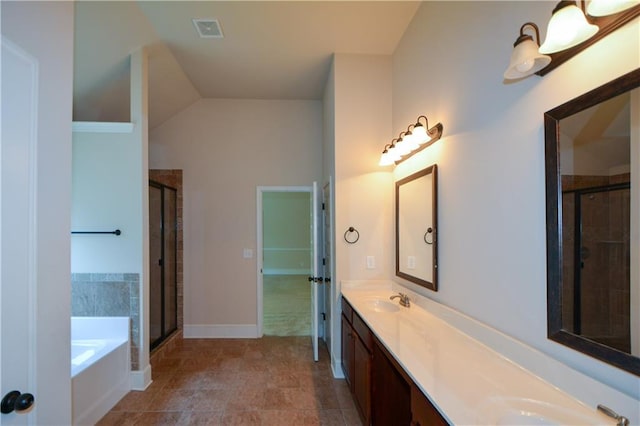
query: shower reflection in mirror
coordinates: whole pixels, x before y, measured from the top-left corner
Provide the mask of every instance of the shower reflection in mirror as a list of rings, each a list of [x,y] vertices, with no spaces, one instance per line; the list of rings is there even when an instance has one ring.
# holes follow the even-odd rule
[[[630,232],[631,228],[630,203],[631,160],[630,147],[630,91],[563,119],[560,126],[560,164],[562,199],[562,275],[562,328],[575,334],[627,353],[632,353],[630,321],[631,296],[630,291]]]

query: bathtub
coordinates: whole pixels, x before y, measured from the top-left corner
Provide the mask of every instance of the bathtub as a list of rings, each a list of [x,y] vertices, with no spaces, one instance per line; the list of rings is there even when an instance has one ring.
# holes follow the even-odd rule
[[[71,366],[72,389],[72,420],[74,425],[93,425],[109,411],[130,389],[130,361],[129,338],[130,321],[129,317],[71,317]]]

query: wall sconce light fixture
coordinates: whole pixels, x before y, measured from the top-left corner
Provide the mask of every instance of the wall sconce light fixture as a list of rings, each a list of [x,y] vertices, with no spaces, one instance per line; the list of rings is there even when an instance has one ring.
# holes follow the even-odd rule
[[[548,25],[545,42],[538,48],[540,40],[538,28],[534,23],[528,22],[521,27],[519,36],[515,43],[508,67],[504,74],[506,80],[519,79],[533,74],[544,75],[576,54],[628,22],[640,15],[640,0],[591,0],[585,12],[585,0],[580,0],[581,9],[577,6],[577,2],[573,0],[562,0],[555,7]],[[524,33],[526,27],[534,28],[536,39],[534,43],[533,36]]]
[[[406,131],[401,132],[398,138],[392,139],[391,143],[384,146],[379,165],[386,166],[394,164],[398,164],[424,149],[441,138],[443,130],[443,126],[440,122],[430,128],[429,127],[427,116],[420,115],[415,124],[410,124]],[[422,118],[425,121],[424,126],[421,122]]]
[[[541,45],[539,51],[543,54],[555,53],[569,48],[581,43],[594,36],[598,32],[599,27],[588,22],[582,10],[578,8],[575,1],[568,0],[564,0],[559,2],[552,12],[552,16],[548,24],[545,42]]]
[[[531,22],[524,23],[520,30],[520,36],[516,39],[508,68],[504,74],[504,79],[515,79],[522,78],[535,73],[548,65],[551,61],[551,57],[541,54],[539,50],[539,30],[536,24]],[[534,29],[536,38],[534,41],[532,36],[524,33],[525,27],[530,27]]]

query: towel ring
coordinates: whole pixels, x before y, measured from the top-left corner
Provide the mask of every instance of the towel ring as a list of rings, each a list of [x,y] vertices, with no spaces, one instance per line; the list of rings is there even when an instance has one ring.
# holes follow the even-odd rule
[[[435,242],[435,236],[434,229],[431,227],[429,227],[425,233],[423,237],[425,243],[431,245]],[[428,242],[427,237],[430,233],[431,235],[431,241],[429,241]]]
[[[345,231],[344,236],[345,241],[349,244],[354,244],[359,240],[360,236],[359,232],[355,228],[351,226]],[[355,233],[356,234],[355,239],[351,240],[349,239],[347,235],[350,233]]]

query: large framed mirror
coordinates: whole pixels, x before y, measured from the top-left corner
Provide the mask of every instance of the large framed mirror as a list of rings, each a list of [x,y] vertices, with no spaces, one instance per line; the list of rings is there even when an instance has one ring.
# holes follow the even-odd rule
[[[396,182],[396,276],[407,280],[437,292],[437,169],[435,164]]]
[[[639,376],[640,373],[640,202],[640,68],[545,113],[546,212],[547,218],[547,272],[548,338]]]

